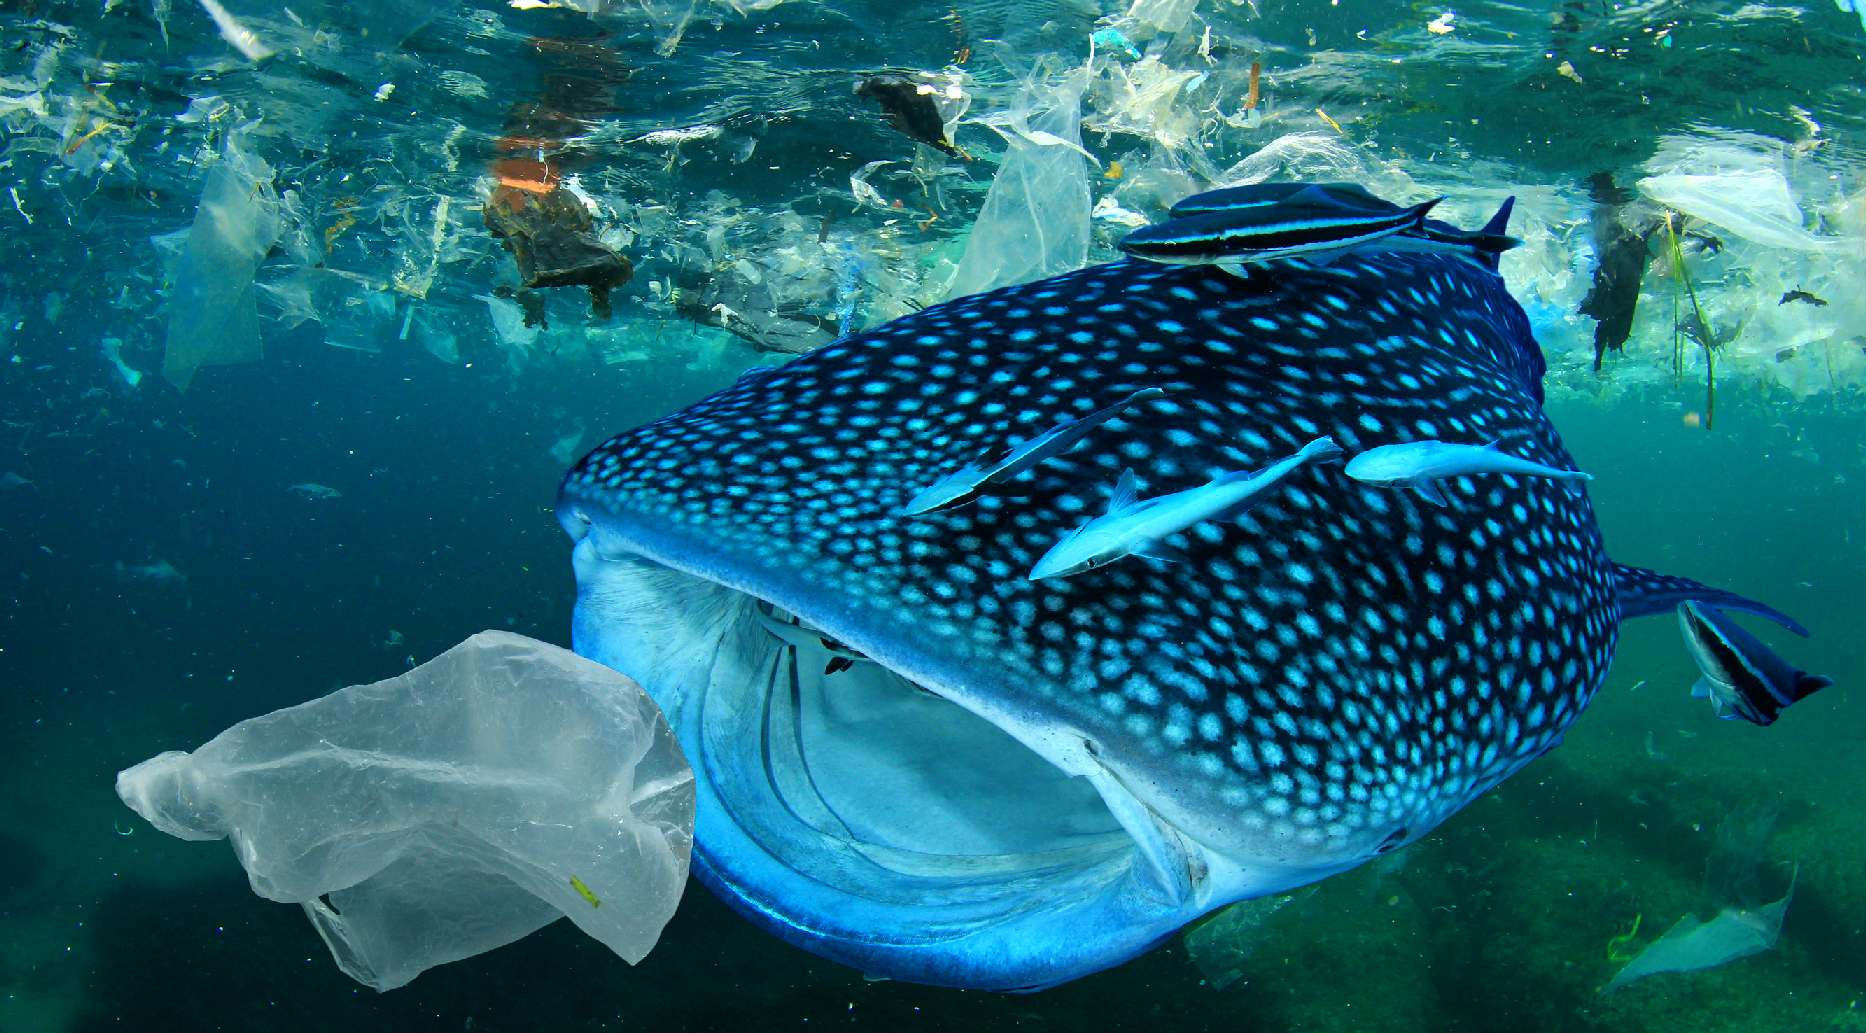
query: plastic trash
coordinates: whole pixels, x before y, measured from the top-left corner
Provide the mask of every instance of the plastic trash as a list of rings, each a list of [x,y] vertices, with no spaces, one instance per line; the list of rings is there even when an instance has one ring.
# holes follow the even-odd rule
[[[565,916],[632,964],[645,956],[672,915],[686,883],[694,815],[692,772],[658,708],[633,681],[568,651],[518,635],[488,630],[395,679],[357,686],[234,725],[193,753],[166,752],[118,774],[118,796],[163,832],[191,841],[229,838],[255,892],[270,900],[301,904],[344,973],[380,991],[403,985],[431,967],[493,950]]]
[[[115,370],[128,387],[133,388],[138,386],[144,374],[127,363],[120,357],[124,343],[122,339],[112,336],[105,336],[101,342],[101,350],[105,359]]]
[[[1129,64],[1111,64],[1105,75],[1097,79],[1090,96],[1090,111],[1085,119],[1085,127],[1094,133],[1126,135],[1152,141],[1171,151],[1187,147],[1199,133],[1205,113],[1194,106],[1188,99],[1205,82],[1206,73],[1169,67],[1153,54]]]
[[[272,185],[274,173],[270,165],[244,148],[248,127],[229,133],[220,161],[209,170],[195,219],[175,262],[163,374],[178,390],[186,391],[199,367],[257,362],[262,356],[253,276],[281,231],[278,196]]]
[[[1636,980],[1661,973],[1705,970],[1770,949],[1777,940],[1785,913],[1793,894],[1793,878],[1782,899],[1756,907],[1726,907],[1710,922],[1700,922],[1694,915],[1684,915],[1664,934],[1627,963],[1600,992],[1608,993]]]
[[[552,189],[544,194],[511,186],[499,186],[483,207],[484,224],[513,254],[523,287],[538,288],[578,285],[588,288],[595,317],[607,320],[611,314],[610,291],[631,279],[633,264],[602,241],[586,205],[569,189]],[[435,265],[445,241],[447,213],[445,207],[437,207],[433,220],[432,241]],[[420,285],[423,297],[428,285]]]
[[[1079,269],[1086,263],[1090,234],[1089,160],[1080,142],[1081,100],[1087,81],[1086,69],[1076,68],[1065,73],[1058,84],[1046,83],[1040,75],[1028,80],[1008,112],[981,121],[1001,133],[1009,147],[970,235],[948,295],[953,298]]]
[[[499,345],[507,351],[509,368],[515,371],[521,367],[543,331],[542,327],[528,321],[524,309],[513,299],[490,295],[475,295],[486,304],[491,315],[495,337]]]
[[[1198,0],[1134,0],[1125,16],[1126,21],[1150,28],[1163,35],[1170,35],[1183,29],[1193,16]]]
[[[1803,212],[1792,196],[1788,182],[1781,172],[1770,167],[1708,174],[1673,173],[1643,178],[1636,183],[1640,192],[1655,201],[1761,245],[1803,251],[1826,251],[1838,246],[1838,241],[1817,236],[1805,230]]]

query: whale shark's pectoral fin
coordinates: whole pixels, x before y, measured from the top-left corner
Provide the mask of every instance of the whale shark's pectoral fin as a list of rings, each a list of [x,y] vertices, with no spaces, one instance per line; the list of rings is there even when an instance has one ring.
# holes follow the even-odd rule
[[[1443,507],[1447,505],[1448,501],[1441,486],[1435,480],[1428,478],[1421,478],[1411,482],[1412,489],[1424,500],[1436,506]]]
[[[1673,613],[1680,602],[1689,601],[1705,602],[1727,610],[1737,610],[1766,618],[1802,637],[1808,637],[1808,630],[1796,620],[1768,605],[1727,591],[1711,587],[1687,578],[1662,574],[1648,569],[1614,563],[1613,573],[1622,619]]]

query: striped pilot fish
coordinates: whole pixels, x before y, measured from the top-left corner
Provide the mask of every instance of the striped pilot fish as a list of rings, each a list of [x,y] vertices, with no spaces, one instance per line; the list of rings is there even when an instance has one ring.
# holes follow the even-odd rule
[[[1541,404],[1544,365],[1523,312],[1490,270],[1444,253],[1367,251],[1246,280],[1211,267],[1124,260],[949,302],[847,337],[605,442],[575,465],[562,484],[557,515],[574,542],[576,650],[638,680],[663,708],[692,764],[698,797],[693,866],[698,878],[748,919],[788,942],[879,977],[999,990],[1048,987],[1130,959],[1216,907],[1305,885],[1407,846],[1557,743],[1603,682],[1622,620],[1696,600],[1780,614],[1695,582],[1614,563],[1580,486],[1504,472],[1480,478],[1449,508],[1347,478],[1337,463],[1297,462],[1222,519],[1181,520],[1159,540],[1183,562],[1128,558],[1064,577],[1029,579],[1038,559],[1105,508],[1107,487],[1129,468],[1136,497],[1158,497],[1271,464],[1327,437],[1351,454],[1409,440],[1507,440],[1514,454],[1557,470],[1574,468]],[[962,470],[969,488],[989,463],[1112,406],[1128,406],[1068,448],[1039,448],[1011,494],[983,491],[969,504],[908,512],[916,496]]]
[[[1169,263],[1243,265],[1295,258],[1326,262],[1353,250],[1409,250],[1451,254],[1494,270],[1500,254],[1521,243],[1506,232],[1514,198],[1507,199],[1483,229],[1469,232],[1426,216],[1439,200],[1407,208],[1392,204],[1353,184],[1269,183],[1219,189],[1190,196],[1174,205],[1168,221],[1132,231],[1119,246],[1134,257]]]
[[[1823,688],[1833,685],[1832,679],[1799,670],[1712,605],[1687,599],[1678,605],[1677,613],[1686,647],[1703,675],[1692,688],[1692,697],[1709,699],[1716,716],[1728,720],[1739,719],[1763,726],[1773,723],[1783,709]]]

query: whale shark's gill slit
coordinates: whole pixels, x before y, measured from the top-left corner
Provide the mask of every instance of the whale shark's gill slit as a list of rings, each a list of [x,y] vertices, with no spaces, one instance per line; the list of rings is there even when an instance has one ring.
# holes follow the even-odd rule
[[[774,797],[798,822],[827,837],[847,837],[849,832],[832,811],[821,806],[822,792],[816,787],[806,758],[794,748],[801,740],[799,729],[803,692],[801,674],[804,664],[794,648],[773,649],[763,690],[756,690],[762,702],[763,718],[759,721],[760,757]]]

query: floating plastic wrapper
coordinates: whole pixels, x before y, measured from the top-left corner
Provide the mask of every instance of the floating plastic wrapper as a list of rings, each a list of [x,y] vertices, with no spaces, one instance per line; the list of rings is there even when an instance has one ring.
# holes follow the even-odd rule
[[[1662,936],[1644,949],[1617,973],[1601,992],[1611,992],[1632,982],[1656,974],[1705,970],[1770,949],[1775,943],[1793,893],[1793,880],[1782,899],[1754,908],[1727,906],[1712,920],[1703,923],[1690,913],[1682,917]]]
[[[1090,233],[1089,159],[1080,142],[1081,100],[1087,81],[1085,68],[1067,72],[1054,86],[1033,75],[1007,113],[980,121],[1001,133],[1009,147],[969,237],[948,296],[958,297],[1072,271],[1086,264]]]
[[[264,160],[244,149],[245,130],[230,133],[219,161],[208,172],[195,219],[175,267],[162,374],[179,390],[186,391],[199,367],[257,362],[262,355],[253,276],[281,231],[278,196],[272,185],[274,170]]]
[[[658,708],[634,681],[563,649],[510,633],[486,631],[397,678],[359,686],[239,723],[192,753],[166,752],[118,774],[117,791],[126,803],[162,831],[189,841],[229,838],[256,894],[303,907],[344,973],[380,991],[404,985],[428,968],[496,949],[565,916],[632,964],[645,956],[674,912],[686,882],[694,817],[692,772]]]
[[[1803,212],[1791,194],[1789,184],[1781,172],[1770,167],[1711,174],[1674,173],[1643,178],[1636,183],[1641,193],[1664,205],[1714,225],[1743,238],[1764,246],[1803,251],[1825,251],[1836,247],[1839,241],[1814,235],[1805,229]]]

